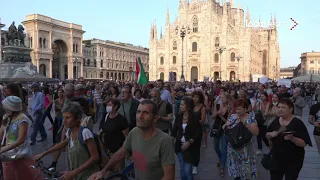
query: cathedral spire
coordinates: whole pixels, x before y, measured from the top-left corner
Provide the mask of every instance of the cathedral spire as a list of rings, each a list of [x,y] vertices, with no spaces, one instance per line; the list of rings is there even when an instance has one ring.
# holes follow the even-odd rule
[[[250,19],[250,13],[248,5],[247,7],[246,20],[248,24],[251,20]]]
[[[232,9],[234,4],[233,0],[228,1],[230,2],[230,6]]]
[[[167,8],[166,21],[167,26],[169,23],[170,25],[170,15],[169,8]]]

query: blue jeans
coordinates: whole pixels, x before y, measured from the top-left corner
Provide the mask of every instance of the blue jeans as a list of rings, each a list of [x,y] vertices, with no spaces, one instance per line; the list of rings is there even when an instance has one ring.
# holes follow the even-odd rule
[[[36,141],[36,139],[38,131],[40,131],[41,136],[43,139],[47,138],[47,134],[44,127],[42,119],[44,114],[42,113],[38,113],[40,114],[35,114],[33,118],[34,118],[33,130],[31,136],[31,141],[34,142]]]
[[[186,163],[184,160],[183,156],[181,152],[179,152],[178,154],[177,152],[178,162],[179,160],[180,172],[181,180],[193,180],[192,167],[193,167],[192,163]]]
[[[214,137],[214,148],[219,159],[220,165],[221,168],[225,168],[226,164],[227,156],[227,140],[225,136],[226,135],[222,135],[218,138]]]

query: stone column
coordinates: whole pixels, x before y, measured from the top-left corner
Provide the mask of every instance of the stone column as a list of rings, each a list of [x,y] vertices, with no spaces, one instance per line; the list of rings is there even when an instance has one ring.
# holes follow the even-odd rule
[[[49,78],[52,78],[52,63],[53,59],[49,59]]]
[[[73,79],[73,67],[74,65],[72,56],[68,56],[68,79]]]
[[[81,59],[78,65],[80,66],[80,75],[79,73],[78,77],[83,77],[83,61],[82,63],[83,59],[81,62]],[[78,68],[79,68],[79,67],[78,66]]]

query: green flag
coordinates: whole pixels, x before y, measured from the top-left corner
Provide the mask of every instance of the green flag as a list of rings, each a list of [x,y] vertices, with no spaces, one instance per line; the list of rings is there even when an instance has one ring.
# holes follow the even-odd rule
[[[141,61],[140,57],[136,59],[136,69],[137,83],[140,84],[147,84],[148,82],[143,66],[143,63],[142,65]]]

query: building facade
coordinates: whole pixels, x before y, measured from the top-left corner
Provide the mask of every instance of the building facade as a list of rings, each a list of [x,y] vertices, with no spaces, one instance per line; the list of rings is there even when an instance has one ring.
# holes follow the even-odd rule
[[[301,60],[301,67],[299,73],[298,71],[298,75],[304,75],[313,74],[320,75],[320,52],[304,52],[306,53],[302,53],[300,58]]]
[[[165,33],[160,32],[160,38],[158,38],[157,26],[154,22],[151,26],[149,46],[150,50],[150,58],[149,65],[150,75],[150,80],[154,80],[158,79],[169,80],[172,74],[179,80],[183,69],[184,75],[186,80],[191,81],[197,80],[202,81],[204,78],[228,80],[238,79],[242,81],[250,81],[252,75],[260,74],[268,77],[272,79],[278,79],[280,74],[280,51],[278,43],[278,34],[276,25],[276,18],[271,18],[270,26],[264,28],[260,27],[255,28],[244,25],[251,23],[249,10],[244,16],[244,11],[241,7],[235,8],[232,1],[221,4],[213,0],[206,1],[194,0],[190,2],[187,0],[180,0],[178,15],[174,22],[170,24],[170,14],[168,9],[166,17]],[[180,34],[184,26],[184,39]]]
[[[82,76],[83,70],[82,61],[76,61],[76,59],[82,59],[82,36],[86,32],[82,30],[82,26],[73,23],[69,23],[54,19],[50,17],[38,14],[30,14],[32,15],[27,15],[25,21],[22,22],[26,29],[27,36],[27,40],[26,42],[27,46],[33,49],[31,53],[32,62],[37,68],[39,73],[47,77],[60,79],[62,80],[69,79],[73,79]]]
[[[280,68],[280,78],[293,78],[294,76],[294,72],[296,67],[288,67],[286,68]]]
[[[148,76],[149,63],[149,49],[138,46],[133,46],[132,44],[101,40],[97,39],[93,39],[91,40],[85,40],[83,43],[83,56],[82,63],[84,66],[84,72],[83,77],[89,79],[101,79],[118,80],[122,80],[129,81],[134,80],[134,74],[136,70],[136,60],[139,56],[140,58],[147,76]]]

